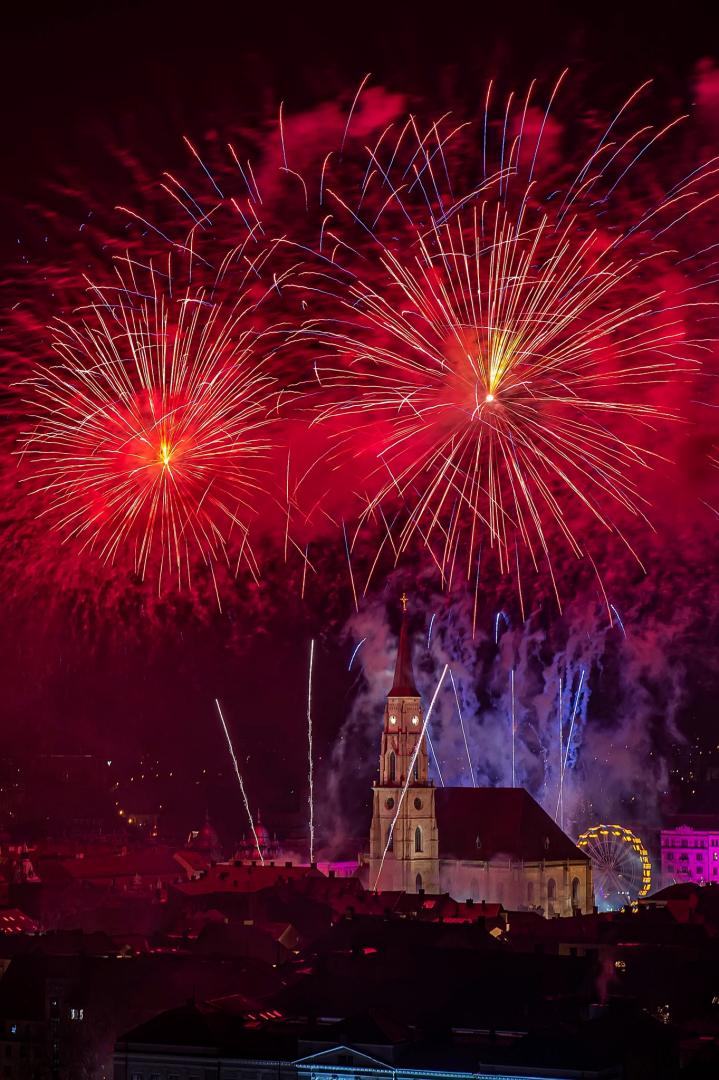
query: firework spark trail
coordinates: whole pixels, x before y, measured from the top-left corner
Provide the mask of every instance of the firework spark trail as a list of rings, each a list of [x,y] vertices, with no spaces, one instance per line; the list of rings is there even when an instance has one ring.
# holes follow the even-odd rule
[[[497,612],[495,617],[494,640],[495,645],[498,645],[500,631],[499,628],[501,619],[507,629],[509,626],[509,620],[504,611]]]
[[[264,857],[259,842],[246,793],[242,777],[227,725],[224,718],[219,700],[215,699],[216,708],[220,719],[230,753],[242,796],[251,830],[261,864],[264,865]]]
[[[428,651],[431,645],[431,640],[433,625],[436,618],[436,612],[432,613],[428,629],[427,644]]]
[[[624,637],[627,638],[626,632],[623,621],[621,617],[614,604],[609,604],[610,608],[614,615],[619,626],[622,631]]]
[[[456,685],[451,668],[450,669],[450,677],[455,697],[457,707],[457,711],[463,738],[467,759],[469,771],[473,786],[477,787],[476,779],[471,759],[466,732],[463,719],[459,697]]]
[[[436,753],[428,731],[426,735],[429,750],[431,754],[435,764],[440,782],[442,787],[446,786],[444,781],[438,757]]]
[[[315,642],[313,638],[311,642],[309,661],[307,706],[308,754],[308,789],[310,857],[310,864],[314,864],[314,845],[315,841],[314,828],[314,789],[313,766],[313,733],[312,710],[312,680]]]
[[[563,778],[566,770],[577,711],[585,676],[585,671],[583,668],[580,673],[580,678],[571,715],[570,726],[565,749],[564,757],[561,763],[560,782],[560,795],[557,801],[557,806],[555,810],[555,821],[559,813],[563,784]],[[560,817],[560,827],[563,828],[563,821]]]
[[[379,869],[372,890],[376,891],[388,851],[392,841],[392,837],[413,773],[415,764],[421,748],[422,741],[426,734],[429,722],[436,700],[449,667],[449,663],[445,665],[435,690],[426,716],[407,772],[407,776],[399,800],[395,815],[389,830]]]
[[[359,650],[366,640],[366,638],[362,638],[357,644],[353,650],[348,666],[348,671],[350,671]]]

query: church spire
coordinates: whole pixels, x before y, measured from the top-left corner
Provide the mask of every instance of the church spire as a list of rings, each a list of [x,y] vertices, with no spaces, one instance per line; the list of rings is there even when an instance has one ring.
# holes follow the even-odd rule
[[[411,644],[407,624],[407,597],[404,592],[401,598],[403,609],[402,621],[393,683],[390,692],[390,696],[397,697],[419,697],[415,682],[411,654]]]

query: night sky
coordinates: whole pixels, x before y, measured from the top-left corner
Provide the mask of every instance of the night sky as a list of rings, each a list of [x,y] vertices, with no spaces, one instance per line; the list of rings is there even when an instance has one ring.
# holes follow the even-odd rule
[[[445,662],[455,663],[479,782],[505,783],[508,672],[516,667],[523,720],[523,775],[531,791],[550,802],[546,753],[551,723],[550,684],[563,671],[569,702],[586,672],[573,757],[572,808],[577,829],[611,813],[655,825],[664,796],[671,802],[673,753],[683,738],[711,740],[716,715],[718,615],[716,521],[716,348],[708,346],[702,374],[650,400],[677,405],[683,424],[651,434],[650,448],[667,456],[641,483],[653,529],[634,523],[630,532],[647,574],[617,541],[580,516],[578,526],[591,541],[607,594],[624,624],[611,626],[594,575],[562,549],[556,561],[564,614],[559,615],[545,569],[532,580],[522,613],[513,577],[496,573],[444,593],[430,560],[415,546],[395,571],[385,560],[356,612],[339,520],[353,517],[346,492],[359,482],[351,468],[312,488],[332,516],[306,526],[297,542],[314,545],[315,568],[302,599],[302,560],[284,557],[284,521],[276,504],[264,512],[259,542],[260,582],[220,575],[221,611],[209,575],[199,569],[192,588],[157,592],[121,557],[110,567],[51,529],[26,483],[30,463],[16,454],[29,409],[17,384],[49,361],[48,322],[74,318],[85,275],[101,276],[125,245],[163,247],[114,208],[128,206],[171,229],[174,214],[157,186],[163,170],[204,183],[182,140],[185,135],[214,163],[227,141],[240,139],[263,171],[263,146],[275,138],[280,102],[295,139],[321,158],[336,138],[334,115],[345,117],[363,75],[371,71],[376,113],[454,114],[480,124],[488,80],[494,78],[501,100],[538,78],[545,98],[564,67],[571,68],[546,169],[561,176],[591,125],[612,114],[641,82],[655,79],[638,121],[661,124],[688,110],[693,114],[681,136],[661,147],[621,198],[619,213],[628,212],[665,173],[665,187],[719,151],[719,55],[710,51],[719,26],[703,5],[673,4],[635,9],[541,5],[422,11],[419,6],[284,6],[128,4],[10,12],[4,16],[2,221],[2,345],[4,421],[0,466],[3,618],[0,633],[2,750],[12,757],[40,752],[88,752],[133,766],[144,755],[193,785],[184,813],[208,806],[226,821],[241,813],[212,701],[223,700],[253,802],[267,819],[303,809],[306,798],[306,693],[309,641],[317,639],[314,716],[323,837],[329,841],[363,829],[403,589],[410,591],[420,685],[430,695]],[[438,713],[435,737],[450,782],[467,782],[450,693]],[[719,213],[711,206],[677,241],[681,254],[719,242]],[[303,211],[297,196],[277,189],[264,207],[278,229],[289,230]],[[308,462],[319,448],[298,421],[282,432]],[[684,286],[713,277],[709,258],[682,271]],[[269,461],[281,487],[281,454]],[[219,225],[210,239],[218,251],[224,240]],[[353,647],[366,640],[347,671]],[[371,561],[371,544],[357,558]]]

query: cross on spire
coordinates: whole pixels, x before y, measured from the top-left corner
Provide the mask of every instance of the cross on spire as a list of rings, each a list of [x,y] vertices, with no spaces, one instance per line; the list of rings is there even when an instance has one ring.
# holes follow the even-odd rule
[[[407,612],[408,598],[404,591],[400,599],[401,599],[402,608],[403,612]]]

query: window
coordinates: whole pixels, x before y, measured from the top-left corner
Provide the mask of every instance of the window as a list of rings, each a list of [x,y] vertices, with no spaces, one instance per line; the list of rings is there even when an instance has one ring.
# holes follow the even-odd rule
[[[673,861],[674,857],[674,853],[670,851],[670,852],[667,853],[667,858],[669,861]]]
[[[132,1075],[132,1080],[144,1080],[143,1075],[142,1073],[138,1072],[133,1072]]]
[[[416,853],[421,853],[423,850],[422,830],[418,825],[415,830],[414,839],[414,849]]]
[[[701,853],[697,853],[696,856],[696,861],[699,862],[703,862],[703,854]]]
[[[391,751],[389,758],[389,778],[392,783],[396,780],[396,756],[394,751]]]
[[[572,905],[575,907],[579,905],[580,885],[580,881],[578,877],[573,878],[571,887]]]
[[[417,893],[423,891],[423,880],[421,874],[417,874],[415,884]]]
[[[391,827],[387,831],[386,846],[386,851],[393,851],[393,831]]]
[[[415,781],[419,781],[419,766],[418,761],[415,761],[413,771],[413,776]]]
[[[556,882],[554,878],[549,878],[547,884],[547,896],[549,901],[554,901],[556,898]]]
[[[416,810],[421,810],[422,808],[422,802],[420,798],[415,798],[414,801],[414,806]]]
[[[391,810],[394,806],[395,802],[394,798],[391,797],[387,798],[387,799],[385,804],[387,809]]]

